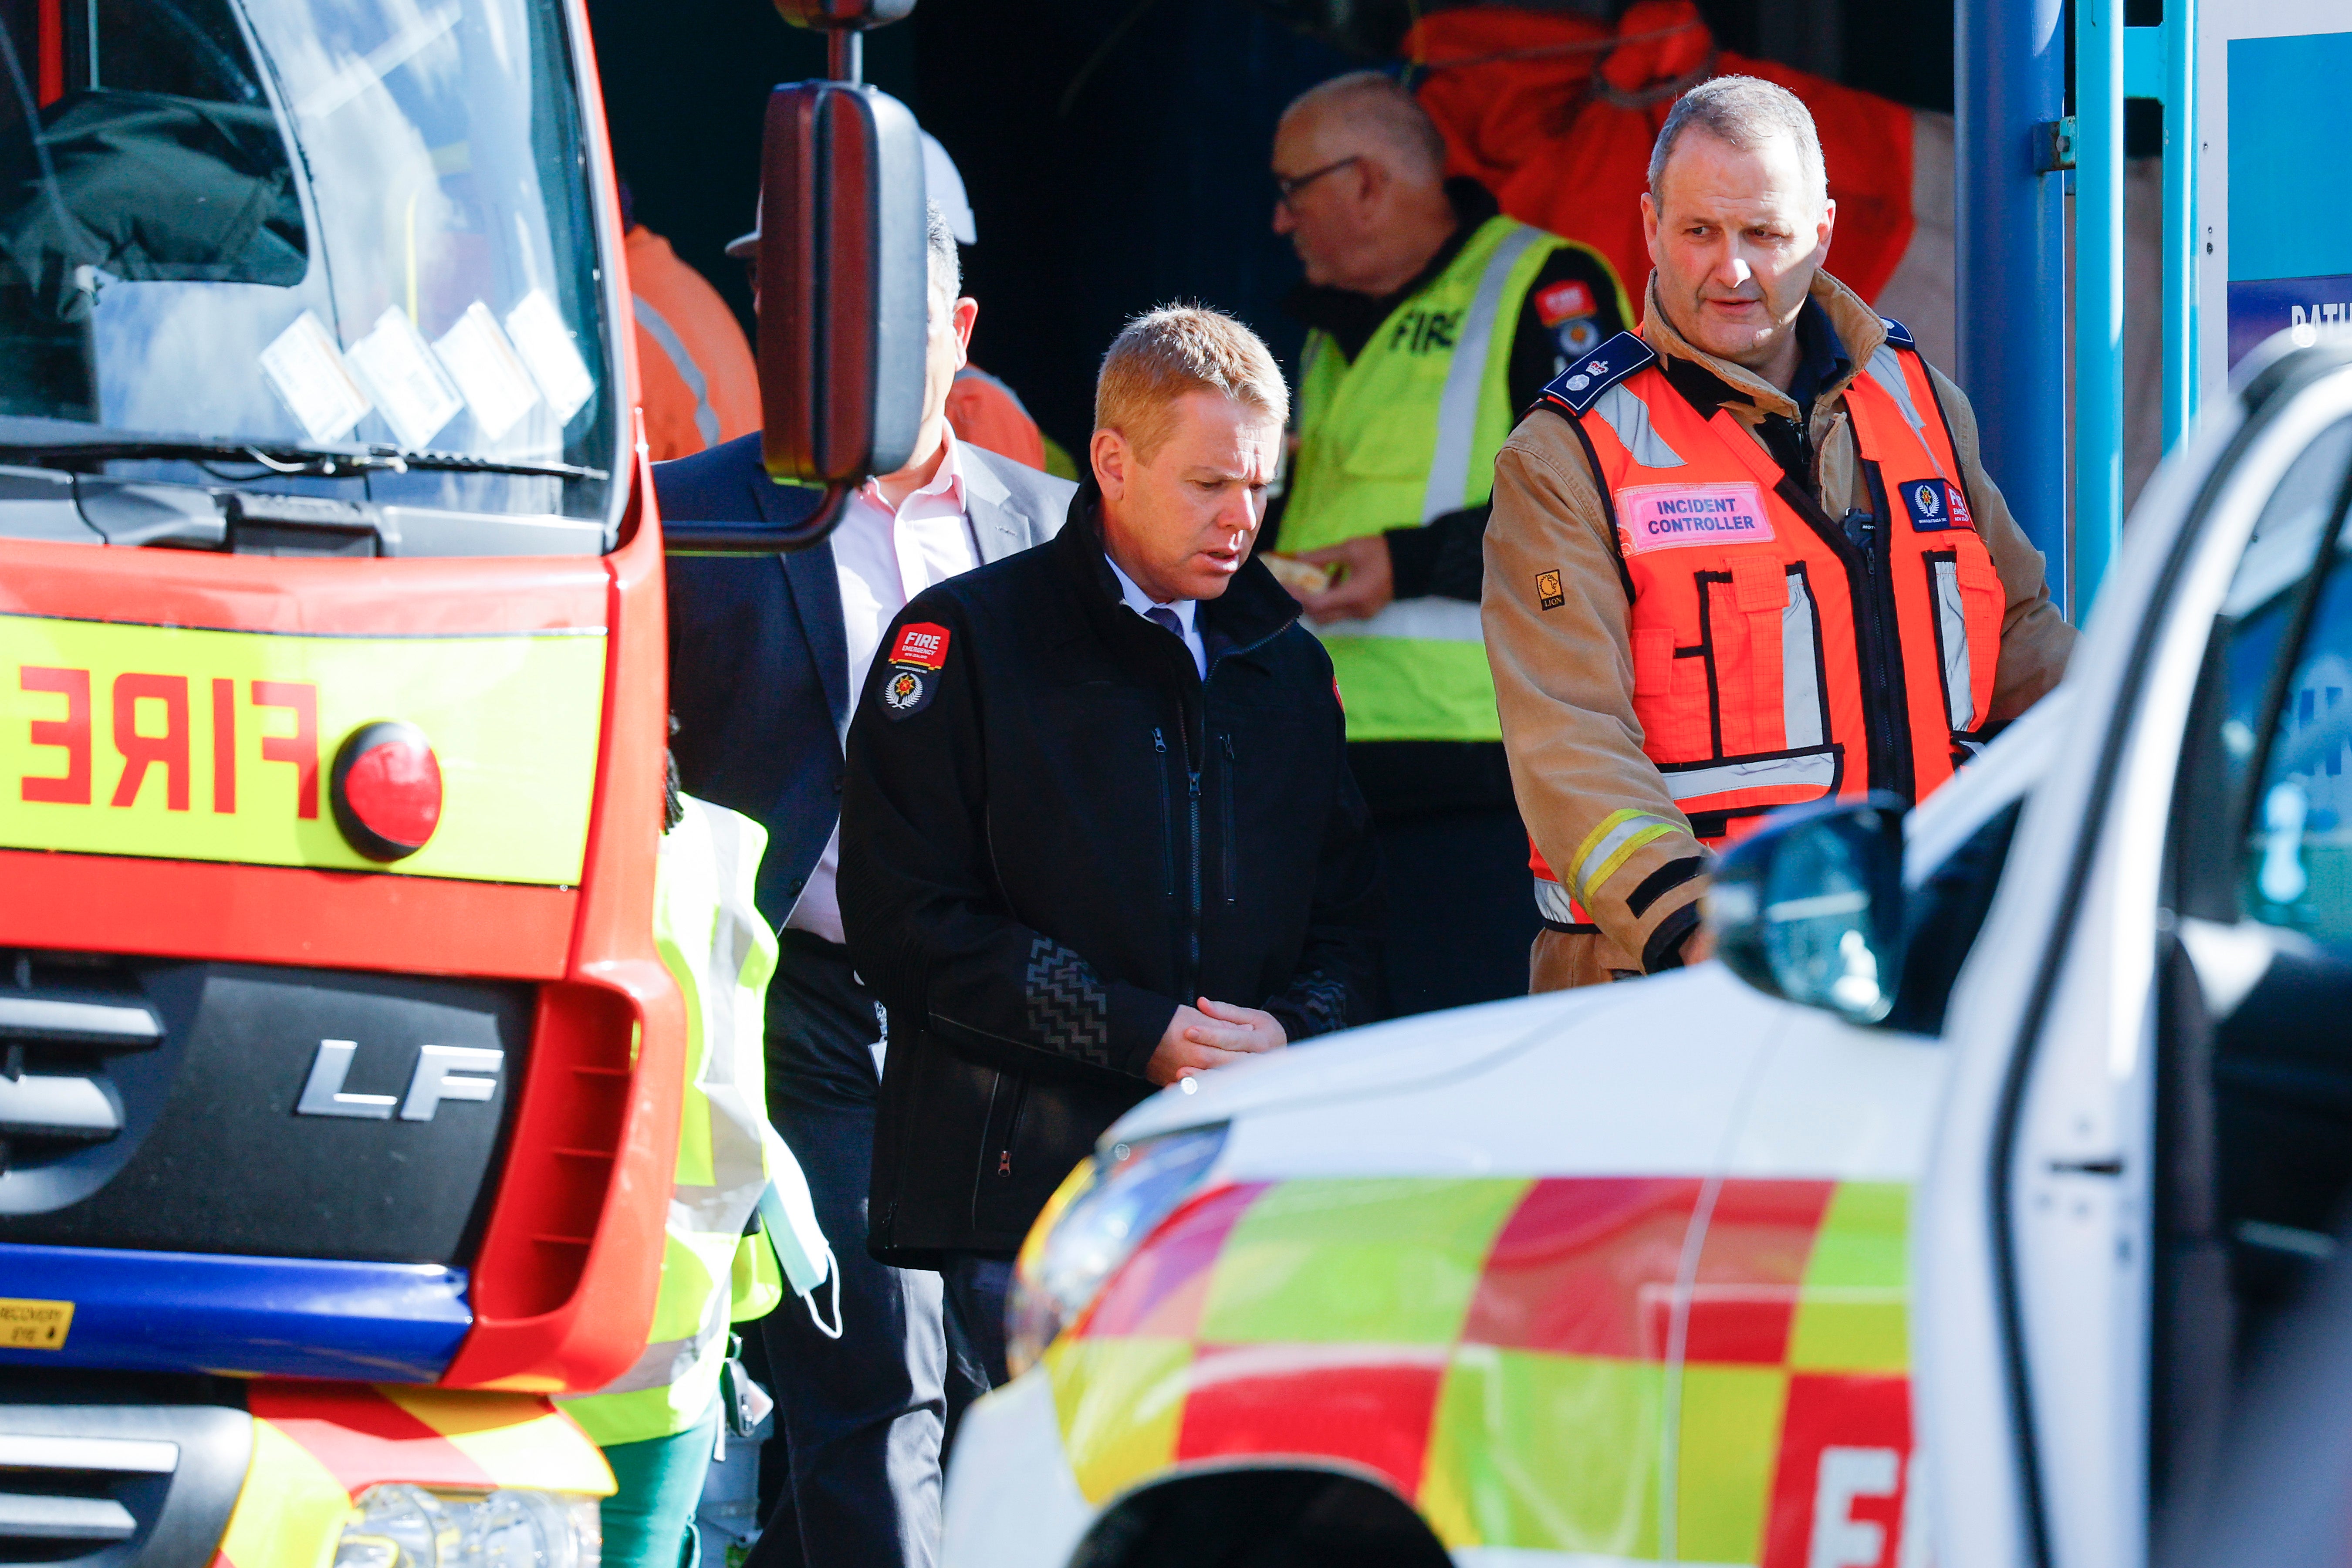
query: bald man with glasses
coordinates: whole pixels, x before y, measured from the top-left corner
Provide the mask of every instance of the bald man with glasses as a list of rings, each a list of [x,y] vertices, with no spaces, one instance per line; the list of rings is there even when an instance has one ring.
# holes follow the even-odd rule
[[[1328,587],[1298,592],[1307,621],[1330,652],[1346,709],[1349,763],[1371,807],[1392,888],[1385,969],[1390,1007],[1405,1014],[1517,994],[1537,921],[1526,907],[1528,846],[1514,801],[1479,626],[1482,556],[1496,453],[1547,382],[1632,321],[1625,295],[1606,261],[1591,249],[1507,218],[1475,180],[1445,178],[1444,138],[1407,90],[1386,76],[1363,71],[1318,84],[1285,110],[1273,148],[1276,230],[1293,240],[1307,278],[1286,305],[1310,328],[1299,371],[1297,446],[1276,547],[1332,572]]]

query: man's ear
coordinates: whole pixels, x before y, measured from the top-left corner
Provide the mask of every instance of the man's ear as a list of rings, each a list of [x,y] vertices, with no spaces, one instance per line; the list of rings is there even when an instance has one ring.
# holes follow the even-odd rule
[[[1830,250],[1836,214],[1836,204],[1834,199],[1824,197],[1822,212],[1818,226],[1818,243],[1815,265],[1821,265]]]
[[[1640,195],[1639,200],[1646,250],[1654,268],[1659,266],[1659,216],[1653,196],[1645,191]]]
[[[969,345],[976,321],[978,307],[976,300],[970,297],[961,297],[956,301],[951,313],[951,325],[957,342],[957,360],[959,370],[969,364]]]
[[[1134,454],[1123,435],[1115,428],[1097,428],[1092,437],[1089,447],[1090,461],[1097,482],[1106,499],[1115,502],[1124,498],[1130,479]]]

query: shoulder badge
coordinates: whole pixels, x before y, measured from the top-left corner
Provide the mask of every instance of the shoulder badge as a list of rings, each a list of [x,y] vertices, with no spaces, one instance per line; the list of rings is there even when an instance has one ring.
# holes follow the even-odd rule
[[[1579,416],[1588,411],[1606,389],[1655,362],[1657,356],[1645,342],[1633,332],[1619,332],[1548,384],[1540,396]]]
[[[1886,331],[1887,342],[1896,347],[1916,351],[1916,344],[1910,331],[1901,322],[1890,318],[1881,317],[1881,321]]]
[[[889,664],[879,689],[879,700],[893,720],[908,718],[927,708],[936,692],[940,672],[945,665],[950,640],[949,628],[931,623],[914,623],[903,626],[889,653]]]
[[[929,623],[913,623],[903,626],[889,656],[891,663],[936,671],[944,667],[950,638],[949,629],[941,626]]]

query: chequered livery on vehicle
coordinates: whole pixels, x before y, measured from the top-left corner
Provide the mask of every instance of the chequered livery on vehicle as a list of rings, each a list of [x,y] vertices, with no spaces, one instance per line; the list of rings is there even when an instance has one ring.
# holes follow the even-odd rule
[[[1817,1500],[1835,1510],[1826,1527],[1893,1546],[1901,1531],[1909,1428],[1904,1317],[1906,1188],[1893,1184],[1607,1177],[1534,1180],[1312,1180],[1223,1186],[1180,1211],[1045,1358],[1081,1491],[1099,1504],[1170,1465],[1273,1454],[1314,1456],[1370,1470],[1414,1504],[1446,1545],[1528,1548],[1612,1557],[1803,1567],[1815,1532]],[[1894,1561],[1877,1550],[1830,1561]]]
[[[1130,1111],[1049,1205],[1023,1251],[1012,1319],[1016,1378],[967,1415],[948,1489],[947,1568],[1114,1568],[1214,1555],[1224,1520],[1277,1496],[1323,1499],[1298,1514],[1419,1540],[1397,1563],[1450,1556],[1458,1568],[1620,1568],[1669,1563],[1785,1568],[1907,1568],[1925,1560],[1926,1514],[1913,1472],[1907,1321],[1910,1210],[1948,1058],[1927,1042],[1860,1031],[1763,999],[1711,965],[1683,976],[1402,1020],[1217,1073]]]
[[[254,1447],[247,1481],[210,1568],[314,1568],[344,1546],[342,1560],[402,1564],[393,1549],[405,1525],[425,1522],[445,1499],[460,1507],[520,1492],[536,1495],[521,1506],[583,1515],[570,1523],[592,1543],[595,1537],[594,1500],[614,1490],[604,1458],[573,1423],[539,1394],[452,1392],[425,1387],[259,1382],[247,1394]],[[570,1560],[571,1542],[559,1539],[533,1542],[542,1561]],[[383,1525],[385,1545],[373,1553],[367,1549],[370,1521],[396,1510]]]

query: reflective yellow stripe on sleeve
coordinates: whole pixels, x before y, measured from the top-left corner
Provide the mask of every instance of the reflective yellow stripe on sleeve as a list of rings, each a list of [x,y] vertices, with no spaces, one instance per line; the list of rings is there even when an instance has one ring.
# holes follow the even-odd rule
[[[1678,830],[1675,825],[1661,818],[1631,809],[1621,809],[1609,815],[1586,837],[1572,858],[1571,884],[1578,897],[1589,909],[1595,900],[1597,889],[1643,847]]]

